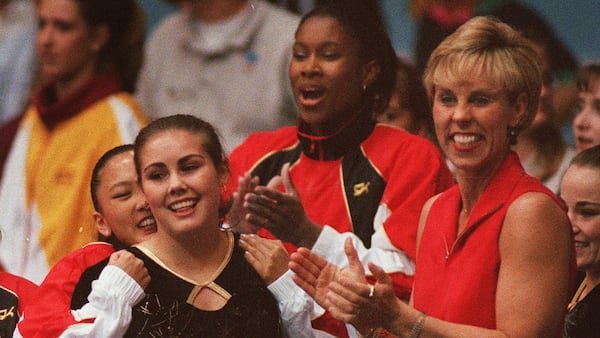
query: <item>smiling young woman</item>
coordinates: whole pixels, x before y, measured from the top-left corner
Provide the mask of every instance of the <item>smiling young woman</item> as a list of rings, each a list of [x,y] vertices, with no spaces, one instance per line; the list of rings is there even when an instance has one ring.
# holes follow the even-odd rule
[[[221,201],[221,192],[229,174],[228,164],[216,131],[209,123],[189,115],[172,115],[154,121],[140,131],[135,142],[135,165],[140,184],[156,222],[157,232],[127,250],[143,262],[151,279],[140,298],[132,300],[131,295],[113,298],[107,306],[123,309],[128,306],[131,312],[116,317],[108,311],[104,316],[94,316],[104,329],[103,335],[132,337],[169,335],[215,337],[280,337],[281,331],[277,303],[253,268],[243,259],[244,252],[238,245],[238,236],[220,229],[220,222],[225,210]],[[72,304],[88,304],[88,293],[81,282],[73,296]],[[87,284],[91,285],[107,262],[106,260],[97,265],[87,276]]]
[[[566,316],[563,337],[592,337],[600,331],[600,322],[595,319],[600,308],[600,247],[600,191],[597,187],[600,183],[600,144],[584,150],[574,157],[561,182],[561,197],[566,204],[574,235],[576,254],[577,267],[585,276],[568,307],[569,312]]]

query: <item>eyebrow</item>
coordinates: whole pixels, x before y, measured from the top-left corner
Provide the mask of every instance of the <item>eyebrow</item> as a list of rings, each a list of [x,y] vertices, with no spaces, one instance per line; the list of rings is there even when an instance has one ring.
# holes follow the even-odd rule
[[[180,165],[188,161],[193,158],[197,157],[204,160],[205,156],[201,154],[190,154],[181,158],[177,161],[178,165]]]
[[[183,164],[188,161],[192,158],[197,157],[203,159],[207,158],[203,154],[199,154],[193,153],[195,154],[190,154],[183,157],[177,160],[177,164],[179,165]],[[145,167],[143,170],[144,173],[151,168],[156,167],[163,169],[167,167],[163,162],[154,162]]]
[[[579,201],[575,203],[575,207],[577,208],[590,207],[588,206],[600,207],[600,203],[599,202],[585,201]]]

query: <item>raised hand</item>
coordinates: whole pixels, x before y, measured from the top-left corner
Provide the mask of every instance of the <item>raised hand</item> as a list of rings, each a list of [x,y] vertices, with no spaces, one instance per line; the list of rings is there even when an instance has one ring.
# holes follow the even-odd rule
[[[144,289],[149,285],[151,279],[149,274],[142,260],[138,258],[130,252],[126,250],[121,250],[111,254],[109,260],[108,265],[113,265],[119,268],[129,275],[132,278]]]
[[[244,199],[247,193],[252,192],[259,183],[259,177],[252,177],[247,173],[238,179],[238,190],[232,194],[232,199],[233,203],[229,212],[228,229],[244,234],[252,234],[257,232],[259,228],[247,220],[247,211],[244,207]]]
[[[368,332],[374,328],[383,327],[387,329],[392,321],[398,317],[402,306],[409,307],[395,296],[392,281],[385,271],[373,263],[368,264],[369,269],[377,281],[374,285],[365,284],[364,272],[351,241],[347,240],[345,244],[345,251],[349,261],[350,269],[354,273],[343,274],[329,286],[328,302],[330,305],[327,309],[333,317],[353,325],[361,332]]]
[[[246,220],[257,227],[263,227],[269,231],[278,238],[284,241],[290,242],[296,245],[310,248],[317,239],[322,229],[320,225],[313,223],[307,216],[302,205],[299,195],[291,180],[289,172],[289,163],[286,163],[281,170],[281,175],[273,177],[266,186],[258,186],[254,189],[254,193],[245,194],[244,207],[247,212],[246,216]],[[284,191],[279,191],[282,185]]]
[[[320,305],[327,310],[337,319],[352,324],[361,332],[369,332],[378,327],[388,327],[393,320],[398,317],[402,306],[409,306],[400,301],[394,294],[392,280],[381,268],[369,262],[369,269],[377,280],[374,286],[367,282],[364,269],[350,238],[344,242],[344,248],[348,261],[348,268],[343,269],[329,262],[306,248],[301,248],[291,256],[289,267],[295,274],[292,279]]]

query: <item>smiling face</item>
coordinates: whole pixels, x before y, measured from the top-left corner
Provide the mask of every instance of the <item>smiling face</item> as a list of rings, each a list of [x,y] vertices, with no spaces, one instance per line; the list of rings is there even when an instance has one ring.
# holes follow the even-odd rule
[[[99,183],[96,193],[98,203],[101,208],[101,212],[95,212],[93,216],[99,231],[104,237],[110,237],[111,233],[120,241],[129,246],[145,240],[152,234],[156,232],[156,224],[149,209],[144,195],[139,186],[133,158],[133,151],[128,151],[114,156],[105,165],[98,174]]]
[[[600,144],[600,81],[594,81],[596,82],[590,83],[589,90],[579,92],[575,110],[575,116],[573,122],[573,130],[575,138],[577,150],[579,152],[595,145]]]
[[[509,149],[508,128],[515,125],[518,117],[524,115],[525,107],[524,98],[517,99],[518,104],[510,104],[507,94],[491,84],[483,76],[478,78],[461,82],[436,83],[433,95],[433,116],[436,133],[440,146],[450,161],[456,166],[457,170],[476,170],[480,174],[488,173],[492,174],[505,156]]]
[[[41,0],[38,9],[38,16],[39,24],[36,41],[41,71],[44,79],[54,81],[68,81],[81,76],[91,76],[95,71],[97,55],[103,43],[103,38],[88,26],[81,16],[77,2],[73,0]]]
[[[309,124],[313,133],[325,135],[335,132],[342,125],[358,112],[358,107],[363,99],[363,86],[368,85],[369,80],[375,77],[376,71],[372,62],[365,65],[359,57],[359,43],[345,32],[344,28],[335,18],[314,16],[303,22],[296,33],[293,54],[289,69],[289,75],[296,102],[302,119]]]
[[[600,273],[600,188],[600,170],[592,167],[573,165],[566,171],[561,183],[561,196],[568,208],[568,215],[572,225],[576,247],[576,256],[577,266],[580,271]]]
[[[218,230],[219,215],[218,211],[221,187],[227,178],[227,174],[218,171],[212,159],[205,149],[203,135],[180,129],[170,129],[155,133],[146,140],[139,153],[142,186],[151,209],[159,225],[159,232],[163,231],[173,238],[193,232],[200,228],[212,230]]]

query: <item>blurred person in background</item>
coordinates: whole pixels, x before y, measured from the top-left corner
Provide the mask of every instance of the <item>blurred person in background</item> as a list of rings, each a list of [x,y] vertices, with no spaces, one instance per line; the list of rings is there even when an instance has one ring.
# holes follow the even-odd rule
[[[134,0],[40,0],[38,6],[38,27],[36,44],[40,67],[41,85],[26,113],[5,124],[0,131],[0,149],[5,149],[6,153],[0,178],[0,221],[6,232],[6,245],[0,246],[0,261],[6,270],[40,283],[50,267],[67,254],[96,239],[97,232],[89,216],[93,211],[91,200],[81,198],[86,195],[93,165],[106,150],[123,143],[131,142],[146,119],[131,95],[141,61],[143,44],[143,14]]]
[[[263,0],[177,0],[172,2],[181,7],[178,11],[164,18],[152,32],[145,50],[145,59],[138,83],[136,97],[146,112],[153,118],[179,113],[196,113],[219,129],[225,147],[228,152],[254,131],[269,130],[296,123],[296,111],[287,79],[287,70],[294,31],[298,22],[299,17]]]
[[[23,112],[29,102],[31,87],[34,80],[37,61],[37,56],[35,52],[35,42],[36,20],[35,5],[33,0],[0,0],[0,125]]]
[[[578,74],[577,83],[578,95],[574,110],[574,117],[572,126],[577,150],[579,152],[598,144],[600,144],[600,64],[590,64],[583,67]]]
[[[551,41],[544,31],[534,26],[524,28],[520,31],[531,43],[533,48],[540,57],[542,68],[542,85],[537,112],[530,126],[521,132],[513,149],[518,154],[524,168],[528,174],[537,178],[551,190],[555,193],[559,192],[560,181],[571,160],[576,154],[575,148],[566,142],[559,127],[554,120],[555,112],[553,104],[554,92],[554,83],[552,79],[550,60],[551,46]]]
[[[384,111],[377,113],[375,117],[378,122],[396,126],[411,133],[425,137],[431,141],[437,143],[434,130],[430,104],[424,87],[420,78],[412,64],[399,58],[398,59],[395,85],[392,92],[388,106]]]

